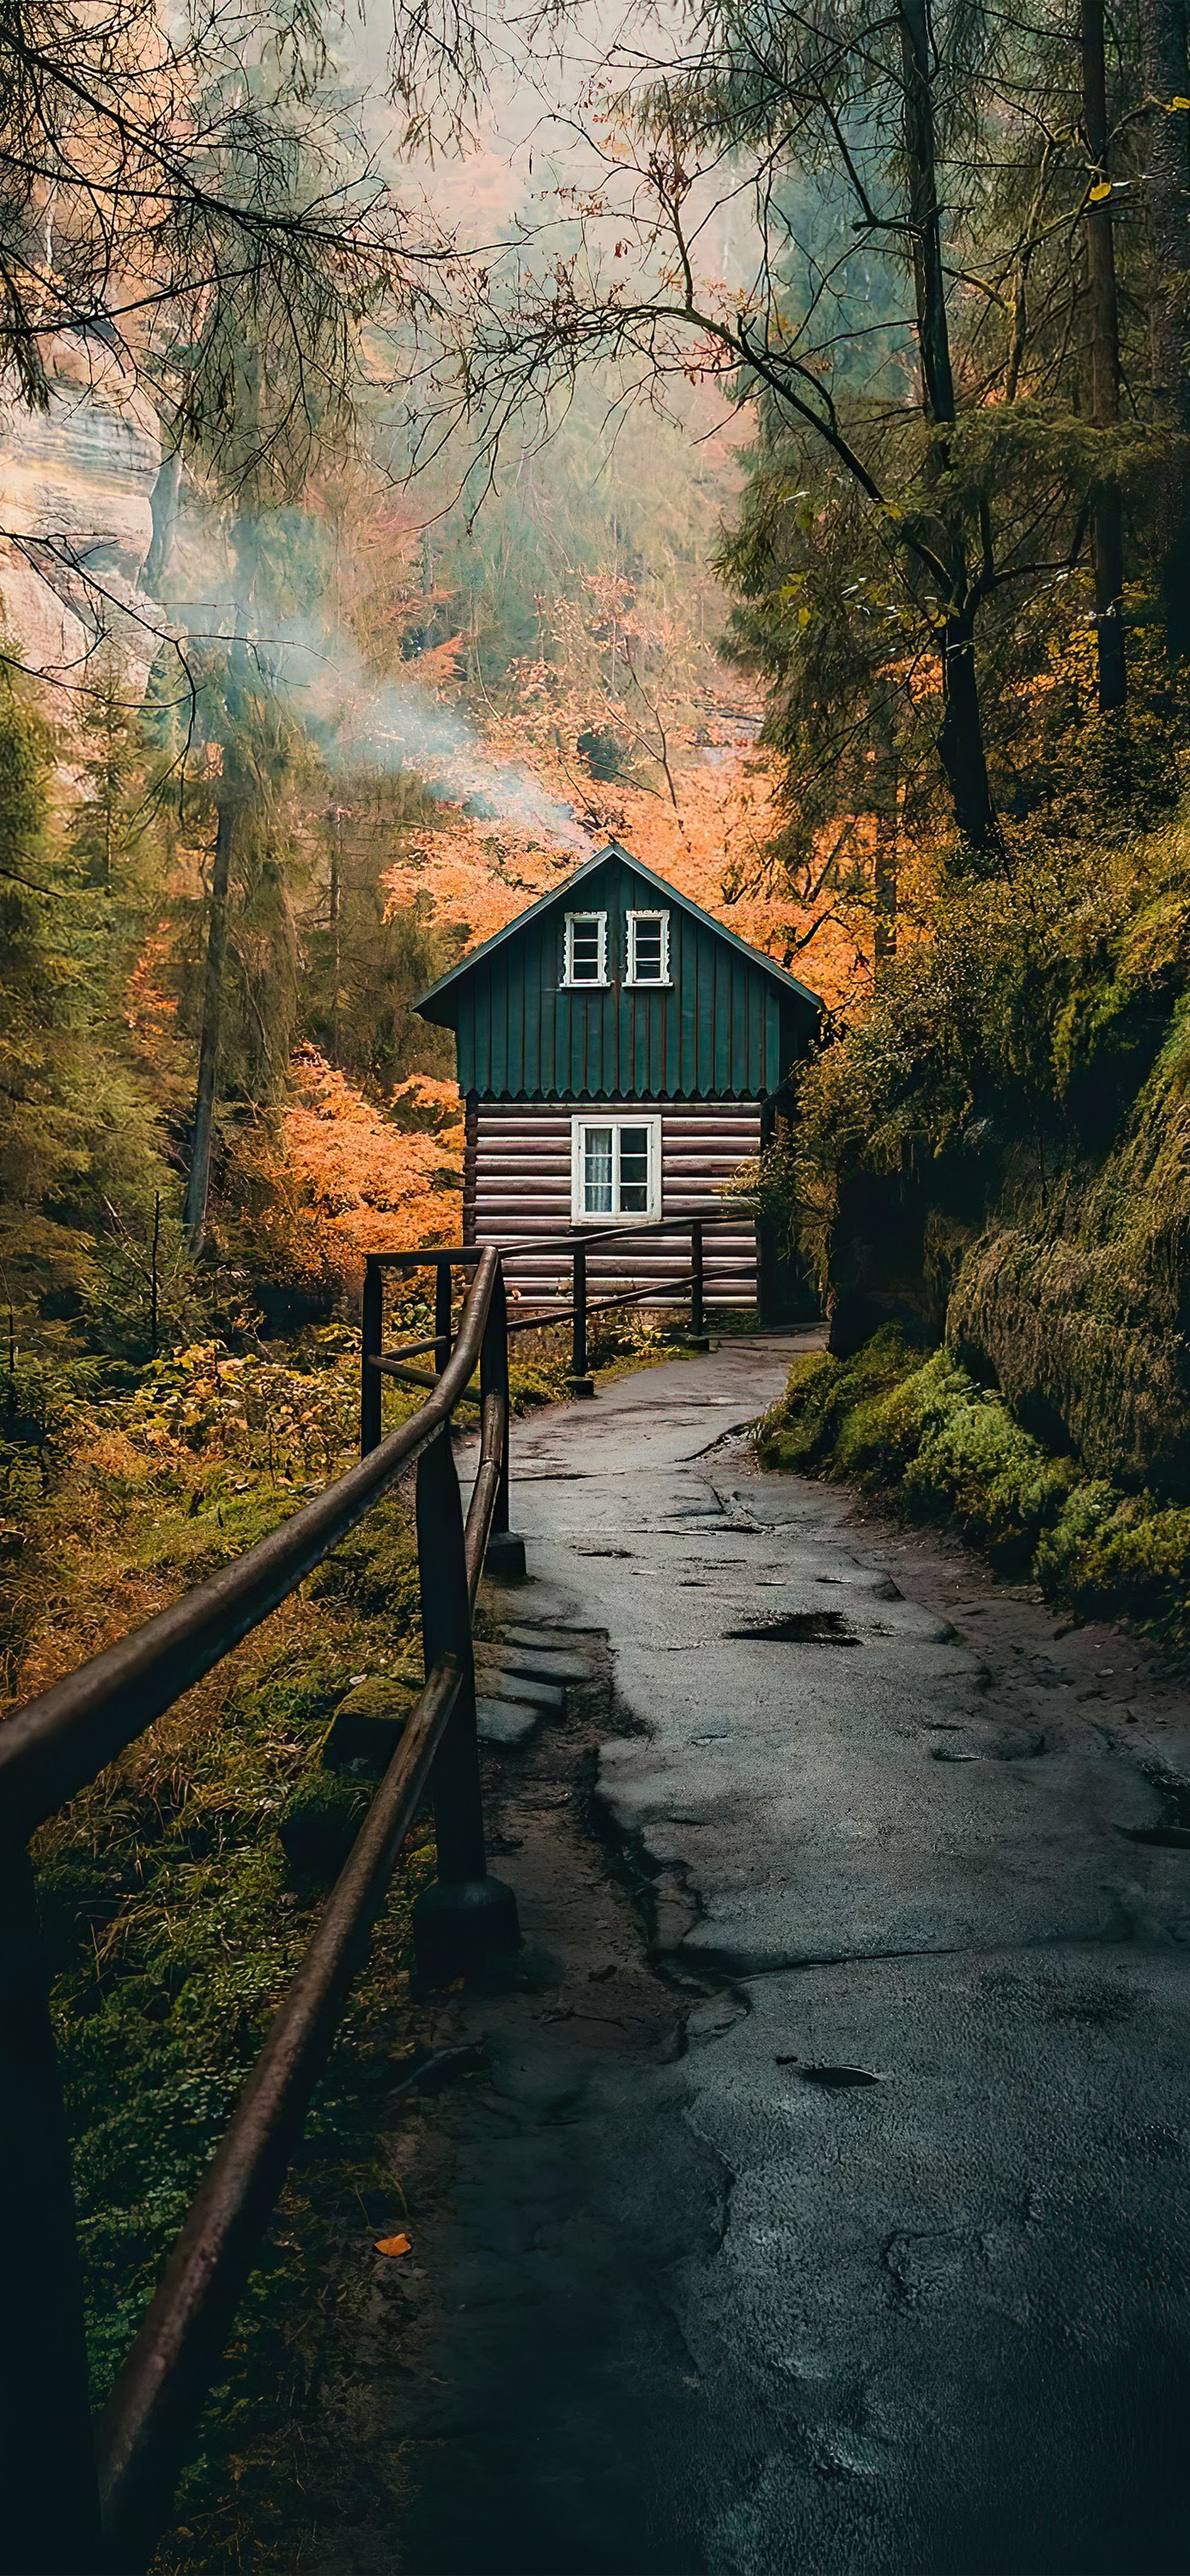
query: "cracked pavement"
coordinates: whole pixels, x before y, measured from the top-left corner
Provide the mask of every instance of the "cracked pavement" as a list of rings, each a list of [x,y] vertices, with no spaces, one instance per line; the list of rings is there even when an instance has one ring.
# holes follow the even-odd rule
[[[534,1727],[537,1788],[508,1779],[505,1875],[516,1885],[529,1946],[520,1989],[458,2003],[454,2028],[486,2049],[491,2088],[455,2110],[454,2175],[416,2350],[447,2398],[407,2397],[404,2428],[415,2492],[398,2554],[329,2555],[320,2566],[605,2576],[1167,2576],[1190,2567],[1187,2017],[1190,2004],[1190,1727],[1185,1695],[1139,1647],[1103,1628],[1070,1632],[1032,1594],[1000,1584],[959,1549],[861,1517],[842,1491],[756,1470],[741,1430],[784,1384],[792,1343],[773,1335],[648,1371],[515,1430],[512,1519],[528,1540],[530,1583],[500,1596],[506,1621],[609,1642],[597,1766],[566,1830],[548,1792],[551,1716]],[[641,1956],[617,1874],[633,1881],[650,1933]]]

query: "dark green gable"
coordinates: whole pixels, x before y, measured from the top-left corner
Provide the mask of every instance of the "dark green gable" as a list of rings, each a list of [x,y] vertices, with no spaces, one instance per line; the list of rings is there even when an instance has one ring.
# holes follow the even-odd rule
[[[436,984],[417,1006],[425,1017],[457,1030],[459,1088],[465,1093],[504,1099],[761,1099],[775,1092],[810,1042],[821,1005],[807,989],[613,844]],[[670,987],[625,986],[626,913],[663,908],[670,912]],[[564,916],[571,910],[608,913],[608,987],[563,987]]]

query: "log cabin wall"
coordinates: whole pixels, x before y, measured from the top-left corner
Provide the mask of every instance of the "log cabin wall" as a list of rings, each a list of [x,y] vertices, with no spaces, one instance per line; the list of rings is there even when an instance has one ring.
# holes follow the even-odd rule
[[[468,1094],[464,1106],[464,1146],[462,1212],[462,1243],[472,1247],[476,1241],[475,1229],[478,1119],[477,1102],[474,1094]]]
[[[468,1100],[468,1125],[474,1117],[473,1241],[500,1247],[569,1233],[572,1221],[572,1120],[577,1113],[596,1119],[601,1111],[656,1116],[661,1120],[661,1216],[668,1218],[713,1202],[717,1188],[760,1153],[761,1105],[754,1101],[679,1102],[642,1100],[548,1104],[482,1100]],[[636,1249],[629,1234],[605,1252],[590,1252],[587,1285],[592,1297],[629,1285],[655,1288],[659,1302],[667,1302],[666,1283],[689,1276],[689,1238],[679,1233],[674,1239],[655,1236]],[[704,1241],[707,1303],[751,1308],[758,1298],[755,1228],[742,1218],[729,1228],[708,1228]],[[571,1268],[565,1255],[517,1258],[508,1268],[509,1286],[524,1298],[569,1301]],[[680,1302],[686,1291],[669,1291]]]

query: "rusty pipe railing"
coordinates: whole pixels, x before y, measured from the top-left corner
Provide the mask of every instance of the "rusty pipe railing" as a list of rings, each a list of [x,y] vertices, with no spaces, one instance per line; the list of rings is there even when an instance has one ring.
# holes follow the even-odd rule
[[[417,1963],[427,1979],[456,1974],[517,1946],[513,1893],[487,1874],[475,1715],[470,1613],[488,1549],[504,1538],[503,1572],[510,1572],[506,1308],[498,1254],[464,1255],[474,1273],[451,1349],[449,1300],[439,1293],[434,1346],[445,1365],[419,1412],[386,1438],[380,1437],[379,1373],[364,1367],[363,1458],[281,1528],[182,1600],[63,1680],[0,1727],[0,2187],[10,2219],[0,2351],[0,2566],[8,2576],[97,2576],[142,2568],[165,2521],[177,2470],[405,1834],[428,1782],[434,1805],[439,1875],[414,1908]],[[93,2437],[87,2411],[83,2313],[66,2127],[38,1938],[27,1837],[266,1617],[414,1464],[426,1682],[186,2221]],[[481,1385],[481,1457],[465,1527],[450,1435],[453,1414],[478,1367]],[[370,1268],[364,1327],[383,1319]]]
[[[589,1224],[574,1226],[559,1235],[528,1239],[501,1246],[502,1271],[519,1258],[560,1255],[571,1260],[572,1293],[569,1305],[551,1301],[541,1312],[509,1319],[507,1331],[516,1334],[563,1322],[573,1325],[569,1390],[578,1398],[592,1398],[595,1390],[589,1363],[589,1317],[628,1306],[690,1298],[686,1346],[700,1351],[709,1348],[706,1319],[707,1296],[706,1233],[716,1227],[739,1227],[739,1212],[718,1201],[669,1217],[607,1227]],[[618,1243],[633,1243],[683,1232],[690,1235],[690,1272],[635,1284],[593,1299],[588,1291],[588,1255]],[[377,1406],[376,1375],[390,1374],[409,1384],[428,1384],[428,1379],[405,1365],[415,1354],[415,1346],[381,1354],[382,1276],[385,1266],[407,1265],[415,1257],[401,1252],[370,1255],[370,1288],[365,1292],[364,1417]],[[477,1247],[452,1247],[422,1258],[439,1262],[437,1330],[441,1336],[443,1280],[449,1289],[450,1264],[480,1258]],[[726,1282],[721,1268],[715,1282],[721,1292]]]

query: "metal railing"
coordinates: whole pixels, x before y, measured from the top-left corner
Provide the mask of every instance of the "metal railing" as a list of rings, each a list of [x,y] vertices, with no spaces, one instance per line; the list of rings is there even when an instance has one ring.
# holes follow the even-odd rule
[[[654,1304],[671,1308],[682,1298],[689,1297],[689,1318],[684,1338],[689,1348],[707,1349],[707,1287],[705,1237],[710,1228],[740,1225],[739,1213],[718,1205],[670,1218],[610,1228],[588,1226],[542,1242],[538,1240],[502,1247],[502,1267],[519,1260],[558,1255],[571,1263],[571,1302],[545,1304],[539,1313],[509,1319],[510,1334],[541,1328],[544,1323],[572,1322],[571,1391],[576,1397],[591,1398],[595,1390],[589,1362],[588,1317],[630,1305]],[[636,1284],[592,1300],[588,1286],[587,1258],[610,1245],[685,1232],[690,1236],[690,1272]],[[717,1283],[721,1289],[725,1283],[721,1271]],[[743,1282],[745,1303],[749,1283]]]
[[[690,1290],[690,1338],[704,1339],[703,1225],[728,1220],[720,1209],[652,1225],[586,1231],[506,1251],[460,1247],[368,1256],[363,1301],[360,1462],[234,1562],[0,1724],[0,2185],[7,2222],[0,2360],[0,2570],[12,2576],[136,2576],[166,2524],[176,2476],[403,1842],[428,1785],[433,1803],[438,1876],[413,1907],[418,1972],[428,1984],[470,1972],[519,1946],[515,1896],[487,1870],[476,1722],[471,1615],[482,1571],[523,1574],[524,1544],[509,1531],[509,1335],[550,1317],[508,1318],[503,1263],[529,1252],[567,1253],[572,1261],[573,1391],[588,1394],[588,1314]],[[425,1682],[172,2251],[152,2301],[97,2424],[89,2419],[83,2305],[67,2128],[39,1939],[29,1838],[270,1614],[413,1466]],[[586,1254],[610,1241],[681,1229],[691,1230],[691,1273],[588,1303]],[[384,1350],[384,1270],[397,1268],[435,1272],[435,1332]],[[460,1404],[479,1406],[479,1461],[465,1521],[450,1429]],[[426,1392],[413,1418],[382,1437],[384,1377]],[[456,1331],[452,1326],[454,1269],[471,1274]],[[427,1356],[439,1365],[436,1376],[409,1366]]]
[[[174,1605],[64,1679],[0,1727],[0,2172],[8,2221],[0,2344],[0,2565],[12,2576],[81,2576],[142,2568],[165,2521],[179,2465],[400,1850],[428,1783],[434,1803],[438,1877],[414,1908],[418,1968],[429,1981],[457,1975],[519,1942],[513,1893],[487,1874],[476,1727],[471,1612],[485,1557],[508,1521],[508,1375],[505,1295],[498,1254],[436,1255],[442,1370],[415,1416],[381,1438],[378,1371],[365,1371],[360,1461],[275,1532]],[[89,2422],[82,2299],[67,2133],[38,1934],[28,1837],[260,1623],[414,1464],[425,1684],[189,2214],[98,2425]],[[480,1460],[465,1523],[450,1435],[452,1416],[479,1369]],[[455,1259],[473,1268],[457,1332],[449,1346],[449,1276]]]

